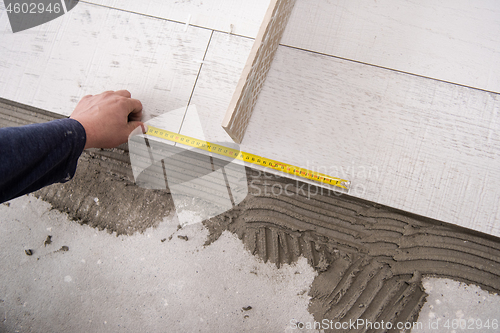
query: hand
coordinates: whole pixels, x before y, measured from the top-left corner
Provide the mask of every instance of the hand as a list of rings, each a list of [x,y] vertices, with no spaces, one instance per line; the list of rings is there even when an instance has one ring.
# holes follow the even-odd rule
[[[93,148],[113,148],[123,143],[127,142],[129,134],[136,128],[141,125],[144,132],[144,124],[140,121],[142,117],[142,105],[140,101],[136,99],[132,99],[129,91],[125,90],[114,91],[107,91],[98,95],[88,95],[83,97],[77,105],[70,117],[80,122],[85,129],[87,138],[86,144],[84,149]]]

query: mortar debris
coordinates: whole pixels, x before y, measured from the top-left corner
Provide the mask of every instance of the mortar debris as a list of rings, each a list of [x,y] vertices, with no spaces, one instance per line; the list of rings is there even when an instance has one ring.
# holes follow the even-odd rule
[[[58,250],[55,252],[65,252],[69,251],[69,247],[67,246],[63,246]]]

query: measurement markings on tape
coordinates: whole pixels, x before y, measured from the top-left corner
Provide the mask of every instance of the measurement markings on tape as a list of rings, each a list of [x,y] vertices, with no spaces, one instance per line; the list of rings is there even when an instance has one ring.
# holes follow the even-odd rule
[[[238,150],[179,134],[150,126],[148,126],[148,130],[146,134],[199,149],[217,154],[268,168],[322,183],[349,190],[350,185],[350,181],[330,176],[317,172],[297,167],[292,165]]]

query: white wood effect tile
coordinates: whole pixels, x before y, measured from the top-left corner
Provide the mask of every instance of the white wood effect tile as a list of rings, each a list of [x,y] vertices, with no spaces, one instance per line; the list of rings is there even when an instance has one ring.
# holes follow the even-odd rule
[[[196,109],[189,109],[185,115],[181,131],[178,133],[211,142],[217,142],[228,147],[239,148],[221,126],[221,122],[232,96],[245,65],[246,59],[252,47],[253,40],[235,36],[228,36],[222,33],[214,32],[192,97],[190,106],[196,106]],[[271,169],[248,164],[252,168],[274,173]],[[255,152],[253,147],[246,147],[246,152]],[[198,130],[197,122],[201,123],[202,131]],[[166,124],[160,126],[162,128],[168,128]],[[300,177],[300,181],[308,181]],[[232,163],[239,163],[233,159]],[[293,178],[290,174],[286,177]],[[156,120],[163,117],[159,117],[152,120]],[[172,123],[169,119],[166,123]]]
[[[351,195],[414,213],[500,236],[500,95],[334,58],[280,46],[248,127],[247,133],[241,146],[242,150],[288,163],[347,179],[352,181]]]
[[[193,0],[189,1],[155,0],[135,1],[137,0],[87,0],[86,2],[104,5],[106,6],[153,16],[215,30],[222,31],[249,37],[255,38],[271,0],[255,0],[251,1],[243,0]]]
[[[266,78],[269,69],[295,3],[295,0],[272,0],[259,31],[236,88],[222,123],[223,127],[236,143],[241,143],[254,107],[262,86]]]
[[[282,40],[283,44],[393,69],[496,92],[500,92],[500,2],[495,0],[444,0],[440,1],[426,0],[298,0]]]
[[[258,102],[241,150],[353,180],[353,195],[401,209],[500,236],[500,162],[500,96],[494,94],[301,51],[280,47]],[[68,14],[49,23],[22,33],[12,34],[4,11],[0,11],[0,96],[6,98],[68,115],[83,95],[110,89],[128,89],[143,102],[146,111],[150,116],[185,107],[191,93],[211,31],[189,27],[186,32],[184,25],[82,3]],[[220,124],[252,44],[252,40],[215,32],[191,102],[196,105],[207,139],[213,141],[230,141]]]
[[[203,130],[206,140],[213,142],[232,142],[231,138],[222,127],[221,124],[234,92],[251,49],[254,41],[252,39],[229,35],[218,32],[214,32],[191,100],[191,105],[195,105]],[[188,112],[180,133],[186,135],[199,138],[198,134],[192,132],[193,126],[190,126],[189,122],[193,116]]]
[[[96,94],[108,90],[128,89],[134,97],[140,99],[143,104],[147,119],[162,113],[187,106],[211,34],[209,30],[191,27],[186,32],[182,24],[89,4],[81,3],[67,14],[55,20],[24,32],[12,34],[5,10],[0,11],[0,96],[5,98],[69,116],[81,97],[88,94]]]

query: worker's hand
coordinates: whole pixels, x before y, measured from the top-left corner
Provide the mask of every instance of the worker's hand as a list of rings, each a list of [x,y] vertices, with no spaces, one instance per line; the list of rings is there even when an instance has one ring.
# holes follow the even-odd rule
[[[84,96],[77,105],[70,118],[74,119],[81,123],[85,129],[87,138],[85,148],[113,148],[123,143],[127,142],[129,134],[138,126],[142,126],[144,132],[144,124],[140,121],[142,117],[142,105],[140,101],[136,99],[132,99],[129,91],[125,90],[115,91],[108,91],[95,96],[90,95]]]

